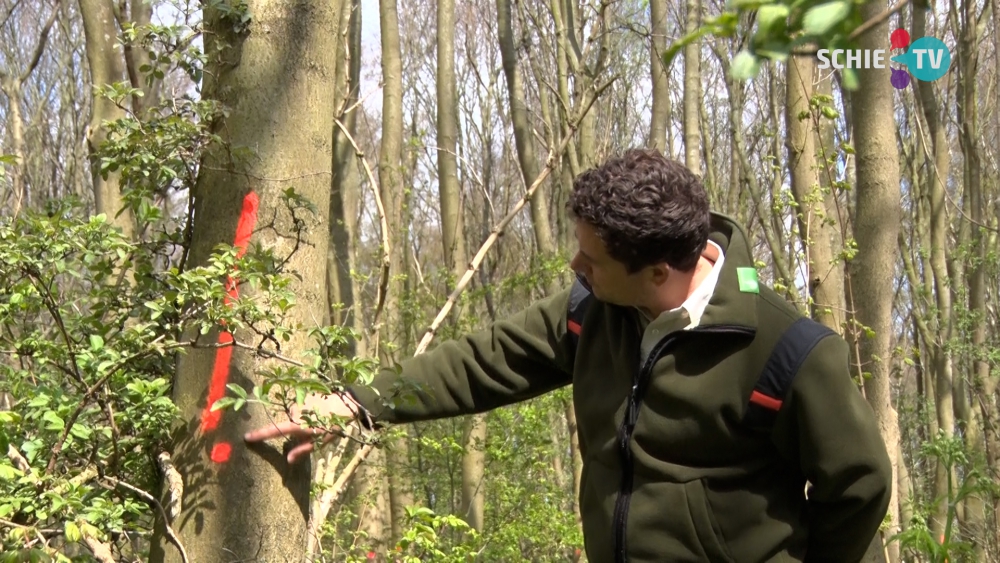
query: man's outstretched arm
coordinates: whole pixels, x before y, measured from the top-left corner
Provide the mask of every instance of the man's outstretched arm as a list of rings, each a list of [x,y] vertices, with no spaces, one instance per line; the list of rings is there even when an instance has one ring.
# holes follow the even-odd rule
[[[502,406],[529,399],[570,383],[573,350],[567,335],[567,304],[569,289],[541,301],[485,329],[442,343],[431,351],[400,362],[400,374],[393,369],[383,369],[376,376],[371,387],[350,385],[348,391],[374,420],[396,423],[440,418],[484,412]],[[383,403],[392,401],[392,409]]]
[[[531,398],[570,383],[574,350],[567,335],[567,305],[570,293],[566,290],[536,303],[516,314],[494,323],[486,329],[443,343],[430,352],[402,361],[400,373],[393,369],[381,369],[370,386],[350,385],[346,394],[325,396],[309,395],[303,406],[292,409],[292,420],[273,424],[248,432],[245,437],[249,443],[281,437],[304,441],[293,448],[287,456],[290,463],[311,452],[318,431],[304,426],[300,417],[305,410],[312,410],[318,414],[387,422],[408,422],[477,413]]]
[[[809,542],[806,557],[807,562],[851,563],[861,559],[887,513],[892,487],[891,463],[872,410],[850,377],[848,347],[840,337],[827,337],[817,345],[796,376],[775,425],[775,441],[787,458],[798,461],[809,483]]]

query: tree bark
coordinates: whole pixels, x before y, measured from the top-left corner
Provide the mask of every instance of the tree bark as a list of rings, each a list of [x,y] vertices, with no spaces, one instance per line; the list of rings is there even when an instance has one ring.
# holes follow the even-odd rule
[[[535,151],[530,120],[530,114],[525,101],[523,80],[517,64],[517,52],[515,48],[512,26],[511,0],[497,0],[498,24],[498,32],[502,64],[507,84],[508,97],[518,159],[525,188],[533,183],[540,173]],[[531,216],[536,245],[540,254],[550,256],[557,252],[550,224],[547,188],[544,184],[536,189],[530,200]]]
[[[253,15],[248,30],[238,33],[229,18],[209,8],[205,10],[207,52],[219,54],[208,61],[203,96],[220,101],[230,112],[212,126],[222,140],[204,155],[194,196],[195,206],[189,267],[205,264],[217,243],[233,244],[238,221],[253,217],[253,194],[259,196],[258,223],[250,241],[287,258],[287,270],[296,274],[290,286],[299,301],[286,320],[309,327],[326,324],[326,258],[332,145],[333,38],[327,31],[335,26],[337,15],[330,3],[304,3],[295,5],[267,0],[250,0],[247,7]],[[217,427],[211,428],[206,393],[218,350],[193,349],[179,358],[173,398],[185,423],[178,431],[172,459],[185,481],[182,513],[172,524],[184,544],[191,561],[261,560],[299,562],[306,547],[306,526],[309,508],[310,463],[287,464],[280,440],[247,448],[242,439],[243,432],[270,423],[275,417],[251,406],[237,413],[223,411]],[[261,382],[258,372],[277,360],[260,360],[239,349],[233,351],[226,381],[248,389]],[[315,215],[299,208],[293,217],[282,197],[293,178],[295,191],[317,207]],[[180,561],[179,553],[160,533],[153,542],[152,561]],[[282,345],[282,353],[295,357],[312,344],[303,329]],[[254,158],[232,159],[233,149],[252,147]],[[240,330],[234,338],[252,343],[258,336]],[[243,287],[240,298],[251,290]]]
[[[700,106],[703,102],[701,92],[701,41],[694,41],[684,47],[683,51],[684,63],[683,128],[685,154],[685,165],[698,177],[702,177],[701,162],[701,155]],[[685,33],[689,34],[694,32],[700,24],[701,0],[685,0],[686,10]]]
[[[816,60],[804,57],[791,57],[787,64],[786,109],[787,144],[790,157],[791,189],[797,204],[796,213],[806,258],[809,302],[811,317],[837,331],[842,330],[843,316],[843,268],[839,261],[835,261],[835,210],[828,207],[827,189],[821,184],[820,175],[827,167],[818,163],[816,141],[820,118],[810,107],[810,100],[814,94],[813,85],[816,78]]]
[[[355,242],[358,238],[357,214],[360,196],[360,179],[355,155],[350,142],[338,124],[333,124],[332,177],[330,194],[329,247],[327,255],[327,301],[332,325],[352,326],[358,338],[344,346],[346,355],[364,356],[367,350],[361,303],[357,281],[351,274],[357,262]],[[361,20],[360,0],[336,0],[332,3],[339,19],[334,36],[336,43],[334,93],[331,114],[342,122],[352,137],[356,137],[357,111],[343,112],[357,101],[360,78],[360,42]],[[322,528],[335,499],[330,498],[335,492],[328,486],[336,481],[339,461],[343,454],[342,445],[322,451],[312,480],[326,485],[311,503],[307,550],[307,557],[313,557],[318,549]]]
[[[651,41],[650,48],[652,91],[652,100],[650,130],[647,145],[651,148],[657,149],[672,157],[671,150],[668,150],[667,129],[667,123],[670,117],[670,107],[669,84],[667,70],[664,66],[662,56],[666,50],[667,34],[667,0],[650,0]]]
[[[383,85],[381,142],[378,169],[379,189],[390,229],[390,275],[385,304],[385,320],[378,329],[381,339],[385,344],[378,347],[383,366],[392,366],[396,361],[396,350],[403,345],[406,337],[402,306],[405,288],[407,241],[407,223],[404,219],[403,142],[403,97],[402,64],[397,4],[396,0],[379,0],[382,57],[382,79]],[[413,502],[407,481],[402,474],[407,457],[407,435],[402,435],[387,446],[386,454],[391,520],[392,541],[396,542],[405,527],[405,507]]]
[[[933,341],[926,344],[932,348],[935,383],[935,403],[938,428],[947,437],[953,436],[955,431],[955,420],[953,378],[953,359],[948,347],[953,333],[951,281],[947,266],[947,258],[949,229],[945,197],[950,164],[949,145],[932,83],[916,81],[930,144],[932,158],[926,172],[926,189],[930,202],[930,269],[933,275],[934,289],[936,300],[936,333]],[[937,461],[934,483],[935,508],[931,516],[930,527],[935,538],[940,539],[944,533],[948,507],[948,472],[942,461]],[[913,15],[913,31],[915,37],[923,36],[925,31],[925,10],[916,9]],[[920,145],[925,145],[922,138]]]
[[[860,87],[853,94],[851,106],[856,148],[856,212],[853,230],[859,249],[850,266],[850,284],[854,287],[855,320],[875,332],[870,338],[861,336],[858,341],[860,357],[855,359],[870,375],[864,378],[865,395],[872,407],[891,460],[894,484],[898,479],[897,452],[900,437],[897,415],[891,403],[892,311],[896,258],[898,253],[897,238],[900,228],[900,181],[893,106],[893,91],[887,67],[883,69],[859,69]],[[882,23],[872,28],[858,38],[860,49],[881,49],[889,30],[888,23]],[[899,524],[898,491],[893,488],[890,504],[890,522],[887,537],[896,534]],[[861,7],[863,21],[872,18],[884,9],[879,2],[868,2]]]
[[[134,236],[135,228],[131,212],[127,209],[120,214],[125,204],[119,187],[120,173],[110,171],[105,178],[100,172],[100,163],[96,153],[107,137],[107,132],[102,123],[123,118],[126,112],[105,97],[93,96],[90,124],[86,141],[90,150],[96,213],[105,214],[128,239]],[[92,87],[100,87],[122,81],[125,77],[124,60],[114,47],[118,33],[111,0],[80,0],[80,9],[85,38],[85,48]]]

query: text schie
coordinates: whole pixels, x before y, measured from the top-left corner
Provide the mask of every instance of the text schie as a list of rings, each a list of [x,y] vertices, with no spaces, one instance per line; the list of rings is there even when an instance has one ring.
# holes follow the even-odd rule
[[[889,57],[889,52],[883,49],[869,50],[852,50],[838,49],[832,50],[833,59],[830,58],[831,50],[827,49],[821,49],[816,53],[820,63],[817,68],[822,69],[834,68],[839,69],[847,68],[852,69],[886,69],[886,62]],[[931,69],[940,69],[946,51],[939,49],[910,49],[908,54],[912,53],[915,57],[917,69],[923,69],[925,62]],[[846,65],[842,62],[845,58],[846,53]]]

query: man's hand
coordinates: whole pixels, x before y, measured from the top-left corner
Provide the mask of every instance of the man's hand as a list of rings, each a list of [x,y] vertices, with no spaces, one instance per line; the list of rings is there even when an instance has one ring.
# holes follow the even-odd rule
[[[294,405],[291,410],[291,420],[285,422],[275,423],[256,429],[245,434],[244,439],[248,442],[259,442],[279,437],[285,437],[301,442],[290,450],[287,457],[289,463],[293,463],[310,453],[314,448],[314,439],[324,432],[318,428],[310,428],[304,424],[302,415],[307,411],[312,411],[317,417],[328,417],[332,415],[352,419],[358,416],[363,410],[348,394],[337,394],[327,395],[311,394],[306,396],[302,405]],[[327,430],[321,439],[324,444],[332,440],[338,428]]]

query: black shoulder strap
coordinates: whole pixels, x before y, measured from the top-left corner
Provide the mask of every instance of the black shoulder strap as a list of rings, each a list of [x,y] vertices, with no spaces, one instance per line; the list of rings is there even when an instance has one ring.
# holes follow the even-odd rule
[[[833,330],[809,318],[802,317],[796,321],[784,331],[771,353],[760,374],[750,398],[744,421],[748,426],[765,429],[771,427],[799,369],[813,349],[823,338],[836,334]]]
[[[584,317],[589,306],[593,300],[593,296],[585,279],[578,275],[576,280],[572,286],[568,304],[567,319],[567,328],[574,350],[578,344],[580,334]]]
[[[802,364],[814,348],[823,338],[836,334],[833,330],[809,318],[804,317],[797,320],[785,330],[771,352],[760,374],[750,397],[747,411],[743,420],[748,427],[766,430],[772,426],[793,381]],[[594,298],[585,279],[578,275],[571,290],[567,314],[567,330],[575,351],[578,344],[584,318],[587,310]]]

